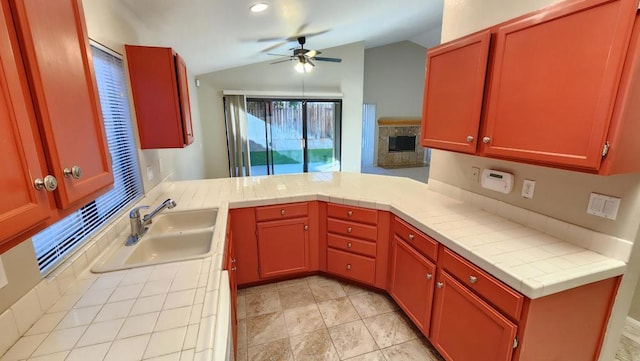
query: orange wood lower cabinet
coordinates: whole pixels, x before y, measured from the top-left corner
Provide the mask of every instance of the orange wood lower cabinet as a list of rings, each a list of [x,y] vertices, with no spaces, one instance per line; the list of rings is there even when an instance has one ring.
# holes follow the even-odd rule
[[[255,283],[259,281],[260,277],[258,271],[258,251],[256,235],[255,208],[240,208],[238,209],[231,209],[229,213],[232,234],[237,263],[236,261],[237,272],[236,270],[237,282],[239,285]]]
[[[457,281],[445,271],[439,270],[435,294],[435,303],[433,311],[433,320],[430,339],[433,344],[445,359],[452,361],[510,361],[512,355],[517,326]]]
[[[364,283],[368,285],[373,285],[375,280],[375,259],[330,248],[327,251],[327,271],[333,274]]]
[[[237,272],[235,252],[231,227],[230,218],[228,218],[227,226],[226,239],[227,246],[225,251],[224,260],[225,265],[224,269],[228,271],[229,275],[231,302],[231,319],[233,343],[233,353],[235,356],[237,349],[237,323],[238,325],[237,316]]]
[[[309,255],[309,219],[306,217],[258,223],[257,227],[258,233],[258,248],[259,270],[261,278],[267,278],[305,272],[309,271],[310,256]]]
[[[396,237],[393,241],[393,245],[391,265],[391,274],[389,286],[389,293],[398,304],[416,325],[425,335],[429,334],[431,316],[432,302],[435,280],[435,274],[436,266],[400,239]]]

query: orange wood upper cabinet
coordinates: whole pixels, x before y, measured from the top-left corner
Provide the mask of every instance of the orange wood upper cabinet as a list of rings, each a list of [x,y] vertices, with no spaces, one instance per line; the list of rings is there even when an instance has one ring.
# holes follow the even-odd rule
[[[23,59],[27,72],[39,124],[45,147],[45,155],[51,174],[58,179],[58,189],[54,192],[59,208],[79,207],[94,199],[99,191],[106,191],[113,183],[113,178],[99,99],[81,0],[11,0],[11,6],[20,41]]]
[[[24,71],[21,67],[18,46],[8,4],[3,1],[0,5],[0,169],[4,170],[0,182],[0,243],[18,234],[35,226],[50,217],[49,199],[45,190],[38,191],[33,187],[35,179],[41,179],[47,175],[44,163],[38,155],[42,150],[38,135],[37,127]]]
[[[510,361],[513,351],[517,327],[510,321],[444,271],[439,270],[435,294],[435,301],[430,341],[447,360],[461,361],[474,360]]]
[[[306,272],[310,270],[310,254],[308,217],[257,223],[258,233],[258,250],[260,277],[267,278],[299,273]]]
[[[637,0],[589,0],[562,3],[540,14],[533,15],[497,28],[493,66],[488,89],[487,111],[481,149],[487,155],[572,167],[595,171],[599,169],[627,53],[637,7]]]
[[[182,148],[192,143],[194,139],[192,125],[188,85],[187,69],[184,60],[170,48],[125,45],[126,55],[141,147],[143,149],[166,148]]]
[[[390,294],[398,304],[425,335],[429,335],[433,294],[436,274],[435,275],[436,266],[399,238],[395,237],[393,241],[392,260],[391,262],[389,292]]]
[[[481,117],[485,79],[491,36],[491,32],[486,30],[428,50],[423,108],[423,123],[421,132],[421,146],[431,147],[468,153],[475,153],[477,146],[477,136]]]

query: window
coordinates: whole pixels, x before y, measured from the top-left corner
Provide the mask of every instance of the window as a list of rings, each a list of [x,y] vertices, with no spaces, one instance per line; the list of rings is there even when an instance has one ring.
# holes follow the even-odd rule
[[[130,117],[129,100],[123,63],[121,56],[98,45],[91,44],[91,49],[108,144],[113,163],[114,183],[113,189],[33,237],[33,243],[41,273],[45,273],[52,269],[103,225],[110,221],[121,210],[134,202],[143,193]]]

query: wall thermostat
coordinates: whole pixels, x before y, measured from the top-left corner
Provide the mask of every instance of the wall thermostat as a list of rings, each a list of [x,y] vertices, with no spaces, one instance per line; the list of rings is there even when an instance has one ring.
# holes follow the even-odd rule
[[[481,182],[482,187],[488,189],[506,194],[510,193],[513,187],[514,179],[513,174],[495,170],[489,169],[484,169],[482,173]]]

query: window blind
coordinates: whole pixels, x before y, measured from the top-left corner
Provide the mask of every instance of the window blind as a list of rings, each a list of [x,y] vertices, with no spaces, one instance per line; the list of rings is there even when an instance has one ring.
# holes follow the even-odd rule
[[[111,190],[85,206],[37,234],[32,239],[41,273],[47,273],[100,228],[107,223],[124,208],[128,206],[141,196],[143,192],[130,116],[129,99],[123,63],[121,56],[92,42],[91,48],[97,84],[103,115],[107,141],[113,162],[114,186]]]

